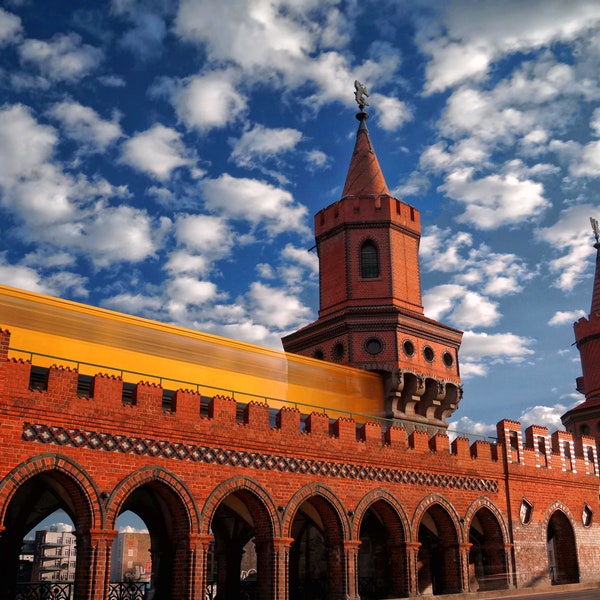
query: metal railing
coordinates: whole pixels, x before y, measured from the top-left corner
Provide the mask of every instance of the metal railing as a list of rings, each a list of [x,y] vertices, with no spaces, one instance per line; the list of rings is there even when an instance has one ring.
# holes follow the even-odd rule
[[[15,598],[15,600],[74,600],[74,582],[63,583],[53,582],[31,582],[29,583],[18,583]],[[147,585],[144,583],[118,582],[109,584],[109,589],[108,600],[145,600],[147,595]]]

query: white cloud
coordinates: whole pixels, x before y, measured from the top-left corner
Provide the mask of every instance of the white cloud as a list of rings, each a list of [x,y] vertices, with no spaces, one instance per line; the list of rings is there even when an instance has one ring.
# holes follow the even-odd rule
[[[56,131],[51,127],[38,124],[32,116],[29,108],[21,104],[10,105],[0,109],[0,154],[3,158],[0,162],[0,185],[8,186],[16,184],[20,180],[31,176],[47,161],[52,157],[57,140]]]
[[[246,109],[247,98],[235,88],[237,76],[232,69],[225,71],[214,71],[202,76],[195,76],[183,81],[181,86],[175,91],[171,99],[180,121],[184,123],[188,128],[194,128],[203,131],[223,127],[237,120]]]
[[[456,420],[449,423],[449,433],[463,437],[474,434],[478,436],[482,436],[486,438],[495,438],[497,433],[496,427],[495,425],[474,421],[470,417],[464,416]]]
[[[346,55],[336,50],[345,47],[349,39],[347,19],[341,17],[336,5],[310,0],[292,3],[287,0],[236,0],[216,4],[210,0],[185,0],[179,6],[174,31],[185,40],[201,45],[206,52],[210,63],[216,66],[231,64],[242,73],[249,83],[259,81],[293,90],[309,84],[308,91],[304,90],[300,100],[315,110],[325,102],[338,101],[350,106],[353,99],[348,87],[355,78],[372,84],[388,80],[397,69],[400,61],[398,50],[383,42],[374,42],[369,49],[371,56],[358,66],[351,65]],[[398,102],[391,100],[388,105],[383,122],[390,127],[397,125],[405,112]],[[204,130],[207,117],[201,111],[216,112],[216,107],[205,106],[194,111],[197,116],[189,120]],[[216,127],[229,121],[222,116]],[[177,108],[183,121],[184,112]]]
[[[424,31],[420,37],[421,47],[431,58],[426,71],[426,91],[430,93],[441,91],[469,78],[480,80],[486,75],[492,62],[508,53],[524,52],[560,41],[569,41],[588,30],[600,21],[600,11],[596,3],[583,0],[574,0],[566,4],[560,0],[531,0],[525,3],[514,0],[500,3],[488,2],[483,3],[475,0],[458,0],[448,6],[439,23]],[[439,35],[443,27],[444,35]]]
[[[302,137],[302,133],[296,129],[288,128],[267,128],[261,125],[257,124],[252,129],[245,131],[239,139],[235,140],[231,158],[238,166],[252,166],[255,162],[259,165],[268,158],[274,157],[282,153],[292,151],[300,141]]]
[[[329,157],[323,152],[319,150],[312,150],[307,153],[307,160],[309,164],[309,168],[316,169],[321,169],[327,167],[331,161]]]
[[[60,81],[75,82],[88,75],[97,68],[104,58],[103,50],[82,43],[80,36],[74,33],[67,34],[57,34],[49,41],[30,39],[25,40],[19,47],[19,51],[22,63],[29,65],[35,65],[43,75],[53,81]]]
[[[296,296],[289,294],[287,290],[270,287],[255,281],[251,286],[247,295],[251,313],[254,320],[263,325],[283,330],[290,328],[307,319],[311,316],[310,309],[302,304]]]
[[[21,19],[16,15],[6,11],[0,7],[0,47],[14,42],[18,40],[22,33],[22,26]]]
[[[112,143],[122,135],[121,128],[115,120],[109,121],[103,119],[91,108],[74,101],[64,101],[54,105],[50,110],[50,115],[60,121],[67,136],[78,142],[90,151],[103,152]]]
[[[471,291],[462,286],[453,284],[443,284],[430,289],[423,297],[423,303],[426,315],[439,321],[443,317],[457,327],[462,328],[485,327],[493,326],[499,321],[501,316],[498,309],[498,304],[486,298],[477,292]]]
[[[526,408],[522,413],[518,420],[524,428],[531,425],[535,425],[548,427],[550,433],[556,430],[564,430],[560,417],[567,411],[569,407],[562,404],[558,403],[551,406],[544,406],[540,405]]]
[[[153,239],[152,220],[146,211],[123,205],[111,207],[99,203],[95,206],[94,213],[83,226],[83,230],[73,237],[72,243],[88,253],[97,266],[106,266],[117,262],[138,262],[152,256],[157,248]]]
[[[542,184],[529,180],[523,180],[512,174],[501,175],[493,174],[475,180],[472,169],[463,169],[449,174],[442,188],[450,197],[462,203],[465,209],[463,214],[456,219],[460,222],[471,224],[476,227],[484,230],[495,229],[504,225],[520,223],[538,216],[551,205],[544,197]]]
[[[461,375],[464,380],[476,376],[483,376],[487,374],[489,366],[506,363],[517,364],[526,361],[534,352],[531,347],[534,342],[530,339],[510,333],[501,333],[493,334],[465,331],[463,337],[460,353],[461,361]]]
[[[41,273],[30,267],[22,265],[12,265],[5,262],[4,257],[0,254],[0,280],[5,285],[17,288],[45,294],[50,294],[54,291],[48,283],[43,277]]]
[[[561,290],[570,291],[589,271],[594,251],[592,244],[591,230],[589,226],[589,217],[597,214],[598,208],[588,204],[584,204],[568,208],[561,212],[555,224],[546,228],[541,228],[536,231],[536,236],[550,245],[554,254],[561,252],[560,256],[549,261],[548,265],[550,270],[554,274],[553,285]]]
[[[173,170],[183,166],[193,166],[196,160],[186,148],[178,132],[161,124],[156,124],[145,132],[138,133],[124,143],[122,161],[162,181],[169,178]]]
[[[226,220],[220,217],[207,215],[180,215],[175,222],[174,229],[178,249],[170,253],[165,268],[173,274],[186,274],[206,277],[210,272],[215,261],[229,256],[236,240],[235,232],[231,229]]]
[[[553,326],[557,326],[567,324],[571,325],[576,321],[583,317],[587,316],[584,310],[575,310],[573,311],[557,311],[548,322],[548,325]]]
[[[294,231],[302,235],[310,236],[310,231],[306,225],[307,208],[295,202],[292,195],[286,191],[259,180],[244,178],[235,178],[226,173],[215,179],[206,179],[201,182],[206,198],[206,206],[211,210],[232,220],[245,220],[251,224],[253,229],[262,226],[272,236],[288,231]]]
[[[380,94],[372,94],[372,101],[375,107],[376,105],[378,123],[381,128],[390,131],[397,130],[406,122],[412,120],[412,113],[406,104],[396,98],[383,96]]]

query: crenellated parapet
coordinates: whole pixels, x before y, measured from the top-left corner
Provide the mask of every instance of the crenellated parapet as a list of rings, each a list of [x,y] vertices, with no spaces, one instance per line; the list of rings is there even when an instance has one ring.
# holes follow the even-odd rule
[[[599,475],[598,462],[598,454],[592,437],[584,437],[579,440],[570,433],[563,431],[555,431],[550,435],[547,427],[532,425],[526,428],[524,439],[521,429],[521,423],[506,419],[499,422],[497,426],[498,442],[502,449],[507,464],[555,470],[577,474]]]
[[[155,383],[142,381],[134,386],[129,397],[124,397],[124,381],[114,375],[98,374],[91,378],[88,394],[81,394],[80,376],[76,369],[55,365],[49,368],[44,389],[30,389],[31,362],[11,359],[2,361],[8,387],[2,397],[3,405],[18,411],[27,424],[26,438],[36,441],[74,439],[90,440],[91,446],[104,445],[108,448],[119,446],[127,438],[126,448],[140,446],[134,431],[144,430],[148,439],[140,447],[165,448],[166,456],[189,456],[190,450],[181,451],[178,445],[192,439],[219,440],[219,447],[230,445],[250,451],[266,447],[305,456],[315,455],[337,457],[345,461],[362,460],[397,463],[410,459],[445,470],[470,469],[477,463],[493,477],[501,475],[504,459],[510,465],[558,470],[563,473],[598,475],[598,455],[592,438],[585,438],[576,444],[568,432],[556,432],[550,436],[546,427],[530,426],[523,437],[519,421],[503,420],[498,425],[498,444],[481,440],[471,443],[465,438],[450,439],[448,433],[415,427],[409,431],[391,421],[377,420],[362,422],[345,417],[334,419],[324,412],[313,412],[304,416],[297,408],[282,406],[275,411],[266,402],[251,402],[240,406],[233,398],[219,395],[207,398],[192,390],[178,389],[170,397],[170,403],[165,405],[165,390]]]

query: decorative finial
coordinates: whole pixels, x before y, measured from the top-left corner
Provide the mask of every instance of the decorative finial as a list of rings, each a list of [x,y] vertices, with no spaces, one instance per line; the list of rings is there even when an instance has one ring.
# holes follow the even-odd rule
[[[595,239],[596,240],[596,244],[600,244],[600,232],[598,220],[592,217],[590,217],[590,221]]]
[[[366,100],[369,95],[367,88],[363,84],[356,79],[354,83],[355,91],[355,98],[360,110],[363,111],[365,106],[370,106]]]

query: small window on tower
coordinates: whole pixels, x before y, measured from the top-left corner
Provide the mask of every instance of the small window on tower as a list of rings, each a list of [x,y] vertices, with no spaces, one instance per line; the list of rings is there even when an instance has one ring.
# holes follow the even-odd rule
[[[360,253],[360,274],[362,278],[378,278],[380,273],[378,249],[372,241],[367,241],[361,246]]]

